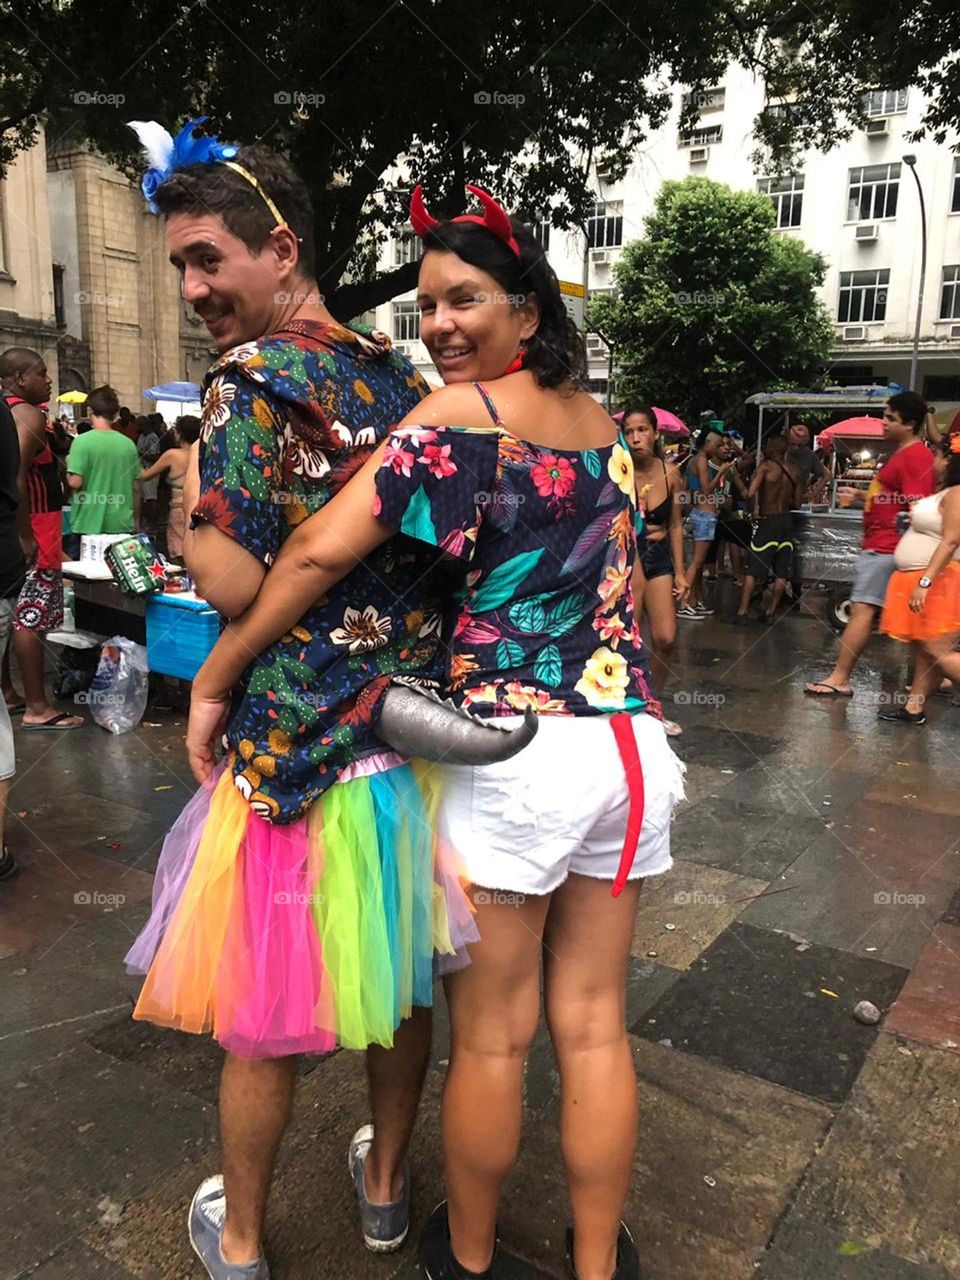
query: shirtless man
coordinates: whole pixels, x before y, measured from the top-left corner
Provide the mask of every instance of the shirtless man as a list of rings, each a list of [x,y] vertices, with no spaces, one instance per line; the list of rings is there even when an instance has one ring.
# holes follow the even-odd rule
[[[763,616],[766,623],[772,622],[783,597],[792,569],[793,543],[793,510],[802,502],[803,478],[800,469],[786,456],[787,442],[783,436],[771,436],[764,444],[764,456],[751,481],[748,491],[748,500],[758,499],[758,523],[751,542],[746,575],[734,624],[741,625],[747,624],[751,597],[758,584],[765,585],[772,571],[775,579],[770,609]]]

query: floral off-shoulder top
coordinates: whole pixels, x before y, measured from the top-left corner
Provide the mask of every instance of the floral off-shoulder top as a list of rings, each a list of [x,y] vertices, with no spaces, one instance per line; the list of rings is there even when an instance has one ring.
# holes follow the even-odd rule
[[[405,536],[439,548],[463,567],[454,623],[447,636],[447,692],[453,701],[482,716],[510,715],[532,706],[538,713],[581,715],[660,710],[650,694],[630,583],[636,555],[634,472],[623,438],[601,449],[567,451],[531,444],[512,434],[498,421],[492,428],[395,427],[376,478],[375,515]]]

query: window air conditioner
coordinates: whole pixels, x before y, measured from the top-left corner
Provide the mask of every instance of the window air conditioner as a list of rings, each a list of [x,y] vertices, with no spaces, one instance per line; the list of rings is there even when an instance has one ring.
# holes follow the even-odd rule
[[[873,242],[878,240],[879,228],[877,224],[867,224],[859,224],[855,229],[855,241],[859,243]]]
[[[868,120],[865,126],[865,133],[869,136],[885,136],[889,134],[889,120],[882,117]]]
[[[848,325],[843,328],[842,337],[844,341],[861,341],[866,339],[867,335],[867,329],[865,325]]]
[[[691,148],[689,155],[689,165],[702,164],[708,161],[710,153],[710,148],[706,146]]]
[[[588,334],[586,343],[588,354],[597,356],[607,354],[608,349],[601,338],[597,335],[593,334]]]
[[[591,263],[596,266],[603,266],[608,265],[611,261],[611,257],[610,252],[606,249],[592,249],[590,256]]]
[[[950,336],[953,340],[953,338],[960,338],[960,324],[952,324],[950,331]]]
[[[392,343],[392,348],[401,355],[409,359],[412,355],[412,344],[407,342],[395,342]]]

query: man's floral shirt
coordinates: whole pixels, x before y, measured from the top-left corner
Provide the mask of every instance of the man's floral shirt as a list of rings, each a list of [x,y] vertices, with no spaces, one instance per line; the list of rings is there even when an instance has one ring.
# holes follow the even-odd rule
[[[541,713],[586,715],[659,709],[650,697],[630,581],[636,556],[634,472],[630,455],[622,440],[598,450],[564,451],[526,443],[503,428],[411,427],[395,428],[377,476],[376,516],[408,536],[439,548],[460,562],[463,577],[458,615],[446,651],[446,682],[455,702],[482,716],[514,714],[530,706]]]
[[[367,460],[388,433],[430,390],[418,372],[393,350],[383,334],[314,322],[294,322],[289,329],[229,350],[218,359],[205,378],[200,449],[201,495],[192,522],[210,522],[269,567],[288,533],[330,499]],[[384,748],[371,731],[379,700],[393,674],[438,672],[441,615],[424,573],[428,557],[406,539],[394,539],[373,553],[247,670],[226,738],[236,755],[234,782],[256,813],[279,824],[298,820],[351,762]]]

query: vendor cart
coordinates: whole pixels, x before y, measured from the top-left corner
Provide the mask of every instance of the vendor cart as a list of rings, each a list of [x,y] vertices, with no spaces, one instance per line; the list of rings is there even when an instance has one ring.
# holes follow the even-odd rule
[[[825,504],[807,505],[795,513],[795,539],[794,570],[795,580],[824,586],[827,591],[826,619],[837,632],[843,629],[850,616],[849,591],[862,545],[862,511],[858,508],[842,509],[837,502],[837,489],[844,486],[866,488],[877,464],[877,445],[883,438],[881,411],[895,388],[876,386],[831,388],[821,392],[777,392],[755,395],[746,401],[758,407],[757,447],[759,451],[764,435],[779,430],[789,418],[803,413],[834,416],[842,411],[868,416],[849,417],[818,433],[818,443],[834,442],[829,461],[830,477]],[[841,476],[837,457],[842,451],[851,461]]]

